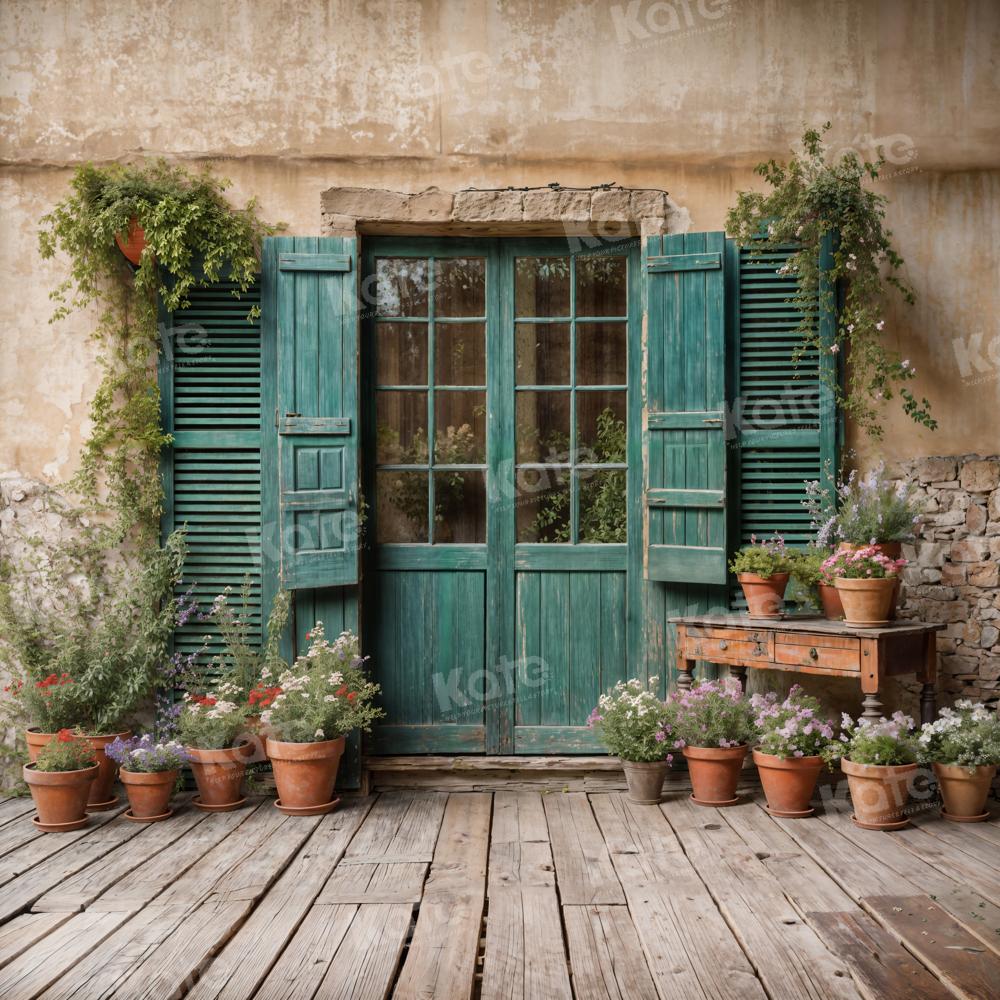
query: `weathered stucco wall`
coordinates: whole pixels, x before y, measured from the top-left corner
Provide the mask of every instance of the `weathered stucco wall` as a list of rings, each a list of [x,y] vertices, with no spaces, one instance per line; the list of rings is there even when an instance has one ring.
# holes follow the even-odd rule
[[[258,195],[267,218],[285,220],[293,233],[320,233],[320,193],[334,186],[403,189],[616,182],[629,187],[666,188],[697,230],[721,228],[736,191],[756,183],[750,167],[761,158],[784,156],[805,123],[833,122],[832,143],[868,154],[881,141],[891,160],[880,188],[892,199],[891,222],[920,300],[914,309],[893,309],[887,318],[891,337],[913,362],[943,426],[931,435],[890,410],[885,427],[893,458],[996,452],[1000,433],[1000,113],[1000,7],[991,0],[809,0],[645,0],[617,3],[598,0],[384,0],[380,2],[301,0],[153,0],[141,5],[102,0],[6,0],[1,8],[3,69],[0,97],[0,284],[0,472],[56,483],[72,470],[96,373],[84,316],[49,327],[48,290],[64,276],[58,262],[40,262],[35,243],[36,220],[64,193],[73,163],[158,155],[210,162],[234,180],[233,198]]]

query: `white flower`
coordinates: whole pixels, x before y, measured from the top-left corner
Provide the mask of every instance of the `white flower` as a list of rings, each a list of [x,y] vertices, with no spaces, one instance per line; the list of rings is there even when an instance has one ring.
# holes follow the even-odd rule
[[[839,351],[839,344],[835,343],[830,346],[830,352],[833,354],[837,354]]]
[[[910,367],[910,363],[908,359],[904,359],[901,364],[902,369],[907,369]]]
[[[884,320],[879,320],[876,324],[876,328],[878,331],[882,331],[884,327]]]
[[[335,695],[329,694],[323,697],[324,702],[331,703],[336,702],[337,699]]]
[[[324,732],[322,728],[318,728],[313,735],[316,740],[321,740],[325,738]]]

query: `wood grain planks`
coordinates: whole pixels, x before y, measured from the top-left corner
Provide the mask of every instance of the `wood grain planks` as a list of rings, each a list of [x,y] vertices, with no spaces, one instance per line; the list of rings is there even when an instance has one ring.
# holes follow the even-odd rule
[[[425,792],[403,792],[382,797],[377,801],[346,852],[341,864],[402,863],[428,863],[432,860],[435,844],[448,797],[447,793]]]
[[[544,801],[562,904],[625,904],[625,896],[586,795],[581,792],[547,796]]]

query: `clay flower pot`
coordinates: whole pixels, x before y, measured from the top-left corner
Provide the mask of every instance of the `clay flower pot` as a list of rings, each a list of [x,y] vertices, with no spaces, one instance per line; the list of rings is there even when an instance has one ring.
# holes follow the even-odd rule
[[[150,772],[135,772],[122,768],[119,775],[128,796],[130,809],[125,815],[130,819],[141,821],[154,821],[167,818],[172,813],[169,804],[178,776],[178,770]]]
[[[281,741],[267,737],[266,751],[271,763],[278,794],[277,809],[292,815],[314,815],[332,811],[339,800],[334,797],[334,787],[341,757],[345,746],[345,737],[331,740],[304,743]]]
[[[963,766],[934,763],[933,769],[938,781],[944,804],[941,814],[943,818],[955,822],[982,822],[989,818],[986,803],[992,781],[997,771],[996,765],[980,765],[971,769]]]
[[[27,729],[25,734],[26,738],[28,754],[30,763],[36,762],[41,751],[51,740],[55,738],[56,733],[47,733],[43,732],[37,727],[32,727]]]
[[[856,628],[887,626],[893,596],[897,582],[895,578],[871,578],[853,579],[836,577],[836,587],[844,606],[844,625]]]
[[[662,788],[669,765],[666,760],[649,762],[637,762],[620,759],[626,777],[629,799],[634,802],[645,804],[657,804],[661,801]]]
[[[37,816],[32,820],[38,828],[46,832],[60,832],[78,829],[87,824],[87,802],[88,794],[98,772],[98,765],[79,770],[47,772],[38,771],[34,763],[29,763],[23,767],[23,778],[28,785],[37,810]]]
[[[829,620],[839,621],[844,619],[844,609],[839,593],[834,585],[820,583],[818,587],[820,603],[824,617]]]
[[[131,738],[131,732],[127,730],[118,733],[86,736],[86,740],[95,751],[99,770],[91,788],[88,803],[88,811],[104,811],[112,808],[120,801],[113,791],[114,782],[118,771],[118,765],[105,754],[105,747],[118,738],[125,740]]]
[[[789,579],[789,573],[776,573],[767,578],[748,573],[740,573],[737,577],[742,587],[748,606],[748,615],[753,618],[773,619],[782,618],[784,606],[784,595]]]
[[[133,264],[137,266],[141,263],[142,254],[146,244],[144,229],[140,226],[136,217],[132,216],[129,221],[129,225],[127,235],[115,233],[115,241],[122,254]]]
[[[705,748],[686,746],[682,752],[687,760],[692,786],[692,800],[700,805],[713,806],[731,805],[737,802],[736,790],[748,746],[742,744],[732,748]]]
[[[852,819],[855,824],[865,829],[882,830],[900,829],[908,824],[905,812],[911,783],[917,769],[916,763],[895,766],[856,764],[845,758],[841,762],[841,768],[847,777],[854,811]]]
[[[902,556],[902,542],[880,542],[873,544],[877,551],[888,558],[896,560]],[[900,593],[900,577],[895,577],[892,597],[888,615],[889,620],[896,620],[897,611]],[[841,542],[838,546],[838,551],[854,551],[862,547],[853,543]]]
[[[823,757],[811,756],[782,758],[775,755],[765,754],[754,748],[753,756],[767,801],[767,811],[773,815],[785,818],[799,818],[812,815],[815,810],[809,805],[823,765]]]
[[[203,749],[189,746],[185,747],[190,759],[190,765],[195,778],[199,795],[192,801],[196,807],[208,811],[228,811],[239,807],[246,801],[241,792],[248,759],[254,749],[248,740],[236,746],[218,749]]]

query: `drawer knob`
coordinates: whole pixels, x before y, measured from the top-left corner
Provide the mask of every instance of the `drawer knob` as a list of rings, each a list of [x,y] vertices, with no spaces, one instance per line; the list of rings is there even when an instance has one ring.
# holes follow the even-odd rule
[[[728,647],[728,642],[725,640],[721,640],[719,644],[719,649],[725,651]]]
[[[818,652],[816,648],[812,647],[809,651],[810,658],[814,660],[818,659]]]

